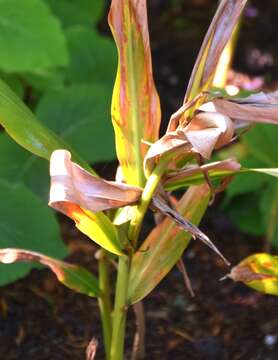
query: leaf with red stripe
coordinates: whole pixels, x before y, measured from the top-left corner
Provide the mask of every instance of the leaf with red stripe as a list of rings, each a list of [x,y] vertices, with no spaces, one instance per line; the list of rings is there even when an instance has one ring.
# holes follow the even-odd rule
[[[109,22],[118,50],[119,61],[117,75],[113,93],[112,106],[112,117],[115,133],[117,154],[125,180],[129,184],[143,186],[145,181],[143,170],[143,160],[148,148],[144,141],[153,143],[158,139],[158,135],[160,123],[160,103],[153,80],[151,55],[149,39],[146,4],[146,0],[139,1],[133,0],[112,0],[109,16]]]

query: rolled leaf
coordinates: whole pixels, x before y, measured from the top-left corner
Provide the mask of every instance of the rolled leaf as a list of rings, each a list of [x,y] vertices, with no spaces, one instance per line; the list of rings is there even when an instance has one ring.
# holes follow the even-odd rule
[[[152,231],[135,254],[132,261],[128,292],[129,303],[134,303],[144,298],[148,293],[154,289],[157,285],[168,273],[181,257],[189,242],[191,237],[191,233],[185,233],[179,229],[172,220],[166,218]],[[198,225],[208,205],[210,191],[207,185],[200,185],[202,186],[191,187],[180,200],[177,205],[177,210],[187,219],[194,224]]]
[[[112,101],[112,117],[116,138],[116,147],[118,156],[125,180],[129,184],[143,186],[145,181],[142,164],[148,147],[143,141],[154,143],[158,138],[158,134],[160,123],[160,104],[153,80],[151,54],[149,40],[146,4],[146,0],[139,1],[133,0],[112,0],[109,16],[109,22],[118,50],[119,63]]]
[[[249,256],[232,269],[231,273],[226,277],[228,277],[235,281],[239,281],[244,283],[248,286],[256,290],[267,294],[278,295],[278,256],[273,256],[268,254],[262,253]]]
[[[209,102],[202,105],[199,109],[203,111],[212,111],[219,112],[235,120],[240,120],[250,122],[265,123],[274,124],[278,124],[278,93],[263,94],[265,93],[259,93],[245,98],[241,98],[219,99],[216,98]]]
[[[138,200],[141,194],[141,189],[126,185],[113,182],[109,182],[92,175],[71,161],[71,154],[65,150],[58,150],[52,153],[50,164],[51,185],[49,205],[59,211],[70,217],[75,221],[77,228],[88,236],[102,247],[109,251],[118,255],[122,255],[124,245],[120,242],[116,228],[108,218],[101,211],[133,204]]]
[[[3,249],[0,249],[0,262],[4,264],[9,264],[17,262],[37,262],[41,264],[50,268],[60,282],[67,287],[77,292],[85,294],[92,297],[100,296],[100,290],[98,285],[98,281],[93,274],[92,274],[84,268],[80,266],[63,262],[36,252],[26,250],[11,248],[7,248]]]
[[[93,175],[83,169],[77,164],[71,161],[71,153],[65,150],[57,150],[52,153],[50,164],[51,185],[50,194],[50,200],[49,204],[53,207],[59,210],[61,203],[67,202],[77,204],[81,207],[92,212],[97,212],[122,207],[128,205],[135,204],[139,199],[142,193],[142,189],[124,184],[108,181]]]
[[[50,130],[43,126],[33,114],[9,87],[0,79],[0,125],[2,125],[7,133],[20,145],[32,153],[49,160],[53,151],[62,148],[70,150],[73,156],[73,159],[88,171],[93,172],[90,166],[75,153],[63,140]]]
[[[248,0],[222,0],[212,21],[204,40],[195,64],[187,89],[184,101],[184,103],[191,100],[197,96],[200,92],[208,90],[211,86],[220,57],[232,34],[236,26],[242,11]]]

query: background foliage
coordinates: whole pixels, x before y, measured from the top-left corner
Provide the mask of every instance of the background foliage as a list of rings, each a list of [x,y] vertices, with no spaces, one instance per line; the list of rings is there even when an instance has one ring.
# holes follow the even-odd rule
[[[0,4],[0,74],[2,79],[14,90],[35,113],[45,126],[51,129],[77,150],[89,162],[109,161],[115,158],[113,134],[110,116],[110,102],[113,83],[116,71],[116,50],[112,40],[100,35],[97,29],[97,24],[104,12],[104,0],[81,0],[77,1],[63,0],[3,0]],[[7,247],[27,248],[60,258],[67,254],[67,250],[61,238],[57,221],[52,210],[47,205],[49,186],[49,177],[48,162],[33,155],[26,151],[9,138],[4,132],[0,132],[0,247]],[[2,285],[26,274],[32,266],[24,264],[13,264],[0,271],[0,284]]]

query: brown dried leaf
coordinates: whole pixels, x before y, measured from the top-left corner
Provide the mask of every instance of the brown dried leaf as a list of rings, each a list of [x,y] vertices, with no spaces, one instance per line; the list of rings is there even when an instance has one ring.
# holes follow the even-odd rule
[[[212,21],[204,40],[192,73],[185,96],[184,103],[191,100],[201,92],[209,89],[213,80],[216,69],[221,55],[226,45],[229,40],[236,25],[243,9],[247,2],[247,0],[222,0]]]
[[[94,275],[81,266],[60,261],[36,252],[21,249],[7,248],[5,249],[0,249],[0,262],[5,264],[9,264],[17,262],[37,262],[41,264],[50,268],[60,282],[67,287],[78,292],[94,297],[100,295],[100,291],[97,280]]]
[[[140,197],[142,191],[138,188],[113,182],[106,181],[90,174],[79,166],[71,161],[71,155],[68,151],[62,150],[58,150],[52,153],[50,164],[51,184],[49,205],[74,220],[77,228],[102,247],[109,251],[118,255],[123,255],[124,243],[119,238],[117,230],[110,220],[101,210],[115,208],[136,203]]]
[[[57,150],[51,155],[50,166],[51,184],[49,205],[54,208],[63,212],[63,206],[65,202],[68,203],[76,204],[82,208],[93,212],[97,212],[114,208],[117,208],[136,203],[141,196],[142,190],[136,187],[114,182],[107,181],[92,175],[75,163],[71,161],[71,153],[65,150]]]
[[[213,150],[227,144],[232,140],[234,133],[234,125],[230,118],[219,113],[213,112],[201,112],[193,117],[189,124],[172,132],[169,132],[151,146],[147,154],[146,155],[144,164],[147,175],[153,167],[157,158],[163,155],[170,155],[173,159],[177,156],[182,154],[184,158],[193,154],[199,154],[205,158],[209,159]]]
[[[227,265],[231,265],[230,264],[225,258],[222,254],[206,235],[195,225],[189,221],[181,215],[176,211],[166,204],[166,202],[162,200],[158,197],[154,197],[152,200],[152,206],[157,210],[158,210],[168,217],[175,221],[182,229],[191,234],[194,239],[197,238],[210,248],[217,254],[218,254]]]
[[[243,121],[263,123],[278,124],[278,97],[277,93],[263,94],[265,93],[259,93],[245,98],[239,99],[235,98],[227,99],[214,99],[211,101],[200,106],[199,109],[203,111],[212,111],[219,112],[235,120],[239,120]]]

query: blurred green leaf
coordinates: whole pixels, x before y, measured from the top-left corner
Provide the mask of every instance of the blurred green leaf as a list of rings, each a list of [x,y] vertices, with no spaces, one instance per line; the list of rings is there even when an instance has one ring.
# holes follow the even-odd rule
[[[262,219],[266,230],[266,235],[269,240],[273,242],[271,243],[278,248],[278,181],[271,181],[265,189],[261,197],[259,207],[262,215]]]
[[[251,192],[251,193],[242,194],[241,196],[237,196],[232,199],[226,211],[233,223],[241,229],[241,230],[256,236],[261,236],[265,233],[265,229],[259,205],[260,199],[260,195]]]
[[[115,159],[114,142],[113,131],[110,116],[110,87],[103,84],[93,84],[91,85],[77,85],[63,89],[50,91],[43,96],[37,108],[37,114],[39,118],[43,120],[46,126],[58,134],[76,149],[87,161],[96,162],[111,160]]]
[[[44,92],[51,89],[63,88],[64,86],[64,71],[61,70],[63,69],[57,68],[53,68],[49,69],[34,69],[34,71],[26,73],[23,74],[24,80],[31,86],[33,91],[36,90],[40,92]]]
[[[116,74],[117,64],[117,53],[116,48],[111,39],[105,37],[100,35],[95,31],[78,26],[69,29],[66,33],[70,56],[70,63],[65,72],[65,80],[69,83],[73,83],[104,82],[110,84],[110,91],[109,98],[111,97],[113,86],[113,82]]]
[[[11,71],[31,71],[37,68],[44,68],[56,66],[62,66],[68,64],[68,56],[65,38],[58,19],[53,16],[46,5],[40,0],[2,0],[0,3],[0,50],[1,54],[0,61],[0,68]]]
[[[267,125],[259,124],[250,130],[242,139],[242,143],[245,148],[244,154],[244,158],[240,161],[244,167],[252,168],[258,173],[245,173],[236,177],[227,189],[224,204],[231,219],[240,229],[248,233],[261,236],[265,234],[268,240],[278,248],[278,208],[277,210],[278,196],[277,191],[278,179],[267,175],[277,176],[278,156],[276,149],[277,145],[278,129],[276,125]],[[266,169],[270,167],[275,169]]]
[[[24,183],[27,187],[29,189],[38,196],[46,203],[48,202],[49,190],[50,183],[49,178],[49,163],[43,159],[41,159],[27,151],[18,145],[6,134],[2,133],[0,136],[0,166],[1,170],[0,179],[7,181],[11,184]]]
[[[278,135],[278,129],[276,125],[262,124],[258,124],[247,133],[243,138],[243,142],[247,147],[251,158],[257,159],[263,165],[258,167],[277,167],[278,163],[277,141]]]
[[[0,248],[9,247],[26,248],[33,250],[43,252],[48,255],[58,258],[64,257],[67,253],[66,248],[62,241],[59,230],[59,227],[53,212],[44,204],[30,191],[23,185],[18,185],[14,186],[5,182],[0,181]],[[0,265],[0,285],[6,284],[26,275],[33,266],[30,264],[15,264],[8,267],[4,265]]]
[[[105,4],[105,0],[44,0],[49,5],[53,12],[62,22],[64,27],[68,27],[74,25],[83,25],[88,27],[92,27],[100,18],[102,16]]]
[[[1,71],[0,74],[0,78],[15,92],[18,97],[22,99],[24,94],[24,87],[22,81],[20,80],[18,75],[10,73],[6,73]]]

